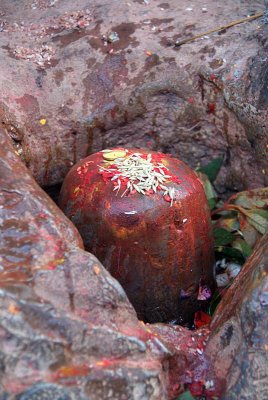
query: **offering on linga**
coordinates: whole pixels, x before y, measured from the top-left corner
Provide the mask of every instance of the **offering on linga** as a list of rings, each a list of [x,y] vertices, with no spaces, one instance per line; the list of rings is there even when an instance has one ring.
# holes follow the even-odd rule
[[[96,256],[124,288],[140,319],[150,322],[175,321],[182,323],[192,321],[194,312],[204,307],[214,288],[213,263],[213,244],[209,209],[202,185],[196,174],[185,164],[169,155],[138,149],[117,148],[98,152],[82,160],[69,171],[62,186],[59,203],[61,208],[77,227],[82,236],[86,249]]]

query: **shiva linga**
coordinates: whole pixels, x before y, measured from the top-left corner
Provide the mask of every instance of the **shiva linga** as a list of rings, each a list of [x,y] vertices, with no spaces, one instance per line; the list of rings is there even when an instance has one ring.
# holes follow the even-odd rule
[[[142,149],[115,148],[98,152],[82,160],[71,169],[65,178],[60,194],[59,205],[79,230],[84,242],[85,248],[99,259],[112,276],[118,280],[126,292],[140,319],[147,322],[166,322],[175,321],[180,324],[191,322],[196,311],[205,307],[214,289],[215,284],[213,271],[214,257],[212,233],[209,208],[202,184],[195,172],[182,162],[169,155]]]

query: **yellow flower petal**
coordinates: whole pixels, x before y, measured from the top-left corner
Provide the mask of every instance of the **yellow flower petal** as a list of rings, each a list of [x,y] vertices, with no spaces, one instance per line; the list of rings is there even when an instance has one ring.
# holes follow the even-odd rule
[[[121,150],[115,150],[110,152],[104,153],[103,154],[103,158],[108,161],[112,161],[116,159],[117,158],[121,158],[125,157],[127,153],[125,152],[127,151]]]

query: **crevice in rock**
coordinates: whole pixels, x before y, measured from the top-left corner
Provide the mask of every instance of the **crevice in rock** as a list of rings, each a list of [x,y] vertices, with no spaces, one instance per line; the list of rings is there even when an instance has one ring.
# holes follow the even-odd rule
[[[58,200],[62,183],[60,183],[55,185],[49,186],[47,186],[43,187],[43,189],[51,198],[55,203],[56,204],[58,205]]]

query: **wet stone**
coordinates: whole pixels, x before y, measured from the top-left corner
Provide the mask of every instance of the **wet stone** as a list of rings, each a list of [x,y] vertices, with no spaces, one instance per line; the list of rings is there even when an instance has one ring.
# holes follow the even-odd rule
[[[183,163],[170,156],[146,150],[116,148],[97,153],[81,161],[72,168],[64,181],[59,200],[60,207],[76,226],[83,238],[86,249],[96,255],[106,268],[123,286],[140,319],[151,322],[176,320],[181,323],[193,320],[193,313],[204,306],[211,295],[214,287],[213,270],[213,244],[208,205],[201,183],[193,171]],[[207,297],[201,294],[207,292]]]
[[[0,42],[1,66],[0,119],[4,131],[0,130],[0,281],[1,289],[0,338],[0,400],[29,399],[82,399],[90,397],[144,400],[176,399],[185,385],[207,397],[214,396],[228,400],[238,397],[267,400],[267,302],[266,245],[262,242],[241,274],[218,310],[211,326],[214,332],[199,336],[208,339],[208,346],[200,356],[195,345],[201,346],[198,332],[191,334],[181,327],[168,325],[154,328],[140,323],[123,289],[93,256],[83,251],[82,241],[76,229],[33,180],[33,175],[40,185],[60,184],[68,171],[79,160],[106,147],[123,146],[144,147],[173,154],[194,167],[222,155],[225,161],[215,184],[222,193],[267,185],[267,62],[267,18],[257,19],[176,49],[173,42],[207,30],[208,18],[212,27],[219,26],[233,15],[235,19],[265,9],[265,2],[229,0],[223,2],[207,1],[205,19],[203,7],[195,0],[189,8],[189,0],[170,0],[168,6],[160,0],[148,3],[138,0],[133,7],[126,2],[96,0],[91,10],[88,0],[64,1],[23,0],[16,2],[1,0]],[[121,39],[105,46],[102,36],[116,31]],[[101,335],[104,346],[96,339],[95,332]],[[104,353],[114,356],[107,359]]]
[[[215,2],[208,0],[204,8],[196,1],[189,7],[189,0],[169,0],[168,6],[160,0],[147,4],[143,1],[129,2],[114,1],[109,3],[97,0],[91,8],[86,0],[66,1],[21,0],[19,10],[8,0],[1,0],[2,8],[0,46],[2,65],[0,103],[0,121],[12,139],[14,147],[40,184],[46,186],[61,183],[68,170],[79,160],[106,147],[123,146],[144,147],[172,154],[195,168],[198,163],[205,164],[207,160],[221,156],[224,158],[224,165],[216,182],[218,189],[225,192],[267,185],[267,158],[265,152],[267,141],[267,65],[266,61],[267,19],[261,18],[231,28],[220,34],[209,35],[178,48],[174,47],[175,42],[208,30],[208,19],[210,28],[265,10],[265,3],[256,0]]]
[[[0,219],[2,226],[0,252],[1,261],[0,300],[0,366],[2,373],[0,379],[0,398],[11,400],[15,399],[86,399],[102,376],[102,389],[99,388],[100,398],[105,398],[108,382],[113,382],[113,398],[120,398],[128,392],[128,398],[138,399],[131,377],[138,373],[138,380],[146,393],[151,374],[157,378],[152,390],[148,388],[148,399],[154,398],[152,393],[162,393],[165,399],[164,377],[158,355],[153,354],[147,344],[150,335],[138,320],[136,314],[120,284],[109,274],[95,257],[82,249],[82,242],[77,230],[37,184],[14,152],[10,138],[0,129],[0,202]],[[124,385],[120,388],[121,374],[129,378],[124,378]],[[128,361],[136,372],[128,372]],[[16,177],[10,181],[10,176]]]
[[[72,400],[85,400],[85,397],[78,394],[63,387],[58,385],[41,383],[42,384],[37,384],[28,390],[21,394],[16,396],[14,400]]]
[[[147,400],[172,399],[179,395],[185,383],[193,391],[226,399],[237,398],[241,394],[247,398],[267,399],[267,388],[267,236],[261,241],[219,307],[211,324],[212,332],[206,330],[191,332],[184,328],[170,325],[152,326],[140,323],[123,289],[94,256],[83,250],[80,236],[75,228],[36,183],[16,155],[6,134],[0,129],[0,183],[1,195],[0,219],[5,228],[1,230],[1,241],[0,342],[0,398],[10,400],[35,396],[49,398],[51,394],[73,399],[96,398],[122,398],[138,400],[142,397]],[[170,202],[165,201],[161,196],[161,201],[170,209]]]
[[[227,400],[236,398],[255,399],[265,400],[268,396],[268,337],[267,333],[268,321],[267,295],[268,289],[267,265],[268,251],[268,237],[266,234],[258,244],[253,254],[249,259],[221,302],[212,320],[211,329],[212,331],[206,349],[206,354],[213,369],[209,368],[207,372],[207,379],[213,378],[216,384],[222,387],[222,398]]]

